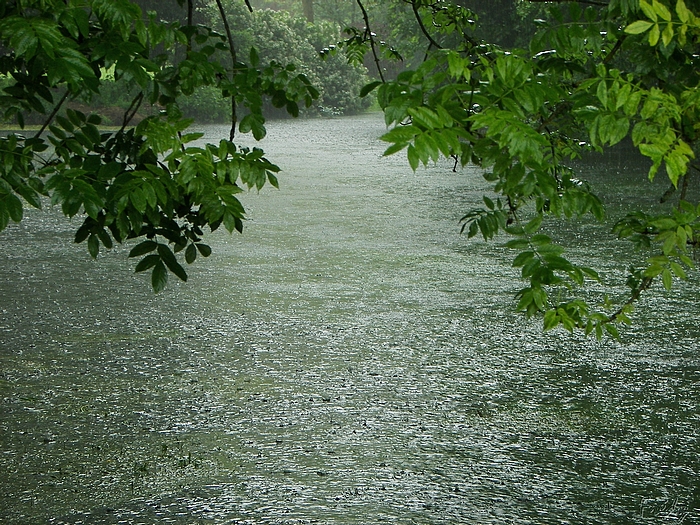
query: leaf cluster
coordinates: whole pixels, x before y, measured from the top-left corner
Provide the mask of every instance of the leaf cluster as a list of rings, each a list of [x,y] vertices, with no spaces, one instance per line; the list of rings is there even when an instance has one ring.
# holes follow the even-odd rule
[[[153,290],[162,291],[170,272],[185,281],[188,276],[177,255],[183,251],[185,263],[192,264],[198,255],[209,256],[212,250],[202,241],[206,230],[213,231],[223,225],[229,232],[242,231],[246,212],[237,195],[246,189],[261,189],[267,182],[276,187],[279,168],[268,160],[260,148],[238,148],[232,139],[198,147],[190,144],[203,136],[188,129],[192,121],[183,117],[179,102],[203,86],[215,88],[233,104],[246,107],[246,117],[232,124],[242,133],[251,133],[259,141],[266,133],[262,109],[265,98],[296,117],[300,104],[309,106],[319,94],[304,75],[296,72],[294,66],[277,63],[261,64],[256,49],[251,49],[247,61],[226,62],[231,50],[225,37],[208,27],[156,21],[154,14],[145,19],[139,7],[128,0],[32,0],[7,3],[0,5],[0,40],[6,51],[0,59],[0,74],[11,79],[0,98],[3,119],[15,119],[21,128],[28,113],[44,116],[44,125],[32,138],[16,132],[0,139],[0,230],[22,219],[24,202],[39,209],[46,198],[68,216],[81,215],[84,221],[75,234],[75,242],[85,242],[91,257],[96,258],[101,250],[132,239],[141,241],[131,250],[130,257],[142,257],[135,271],[151,270]],[[104,132],[101,116],[64,108],[64,103],[96,95],[108,77],[132,84],[137,94],[124,115],[121,130]],[[142,103],[152,104],[158,110],[134,127],[128,125]]]
[[[364,92],[375,90],[390,130],[381,138],[388,143],[386,156],[405,150],[409,164],[414,170],[442,157],[453,158],[456,164],[480,166],[496,197],[484,197],[485,208],[471,210],[462,217],[462,228],[471,238],[480,233],[486,241],[501,233],[516,237],[505,245],[517,251],[513,262],[528,285],[516,294],[517,308],[529,315],[542,314],[545,328],[580,329],[588,333],[617,335],[616,323],[628,323],[633,301],[659,276],[667,290],[675,278],[686,279],[686,268],[693,268],[686,248],[697,241],[697,204],[685,201],[692,163],[697,150],[700,126],[700,77],[697,58],[700,50],[700,19],[682,0],[649,2],[613,1],[606,6],[590,5],[584,8],[576,2],[549,6],[547,19],[541,19],[528,49],[507,49],[476,39],[458,5],[417,1],[433,47],[419,67],[399,74],[395,81],[369,84]],[[650,179],[663,169],[674,188],[684,186],[678,208],[652,218],[635,211],[615,225],[614,234],[654,251],[636,277],[628,279],[632,295],[594,307],[588,304],[583,288],[587,281],[603,284],[596,270],[569,261],[563,249],[541,230],[546,223],[551,230],[556,220],[590,217],[604,221],[605,208],[591,186],[578,178],[572,166],[585,151],[601,151],[629,138],[642,155],[651,158]]]

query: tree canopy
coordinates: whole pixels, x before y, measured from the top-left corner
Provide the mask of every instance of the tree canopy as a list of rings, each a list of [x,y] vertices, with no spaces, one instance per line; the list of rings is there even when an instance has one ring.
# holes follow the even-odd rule
[[[405,150],[411,169],[445,158],[482,167],[492,190],[481,208],[466,212],[462,220],[464,233],[490,240],[501,232],[512,237],[504,246],[515,251],[513,263],[526,283],[517,295],[517,310],[544,318],[544,327],[616,335],[618,323],[627,323],[635,301],[658,280],[668,289],[695,265],[692,258],[700,227],[700,203],[691,200],[691,188],[700,131],[700,7],[697,0],[500,1],[497,16],[469,1],[401,0],[380,3],[358,0],[330,10],[324,2],[298,4],[307,21],[283,23],[316,42],[306,52],[375,66],[377,79],[361,89],[363,97],[374,91],[390,130],[381,138],[388,143],[387,156]],[[251,133],[258,141],[265,136],[265,107],[272,106],[295,116],[322,94],[313,84],[315,74],[288,54],[284,64],[275,55],[284,17],[268,14],[255,20],[268,32],[257,42],[242,37],[251,3],[216,0],[198,6],[191,0],[168,4],[168,22],[127,0],[19,0],[0,3],[0,74],[6,81],[0,104],[4,121],[39,122],[37,130],[9,133],[0,140],[0,230],[22,218],[25,203],[38,208],[46,197],[67,215],[85,217],[74,240],[86,243],[92,257],[115,243],[135,242],[129,256],[140,258],[135,271],[151,271],[153,289],[163,290],[170,272],[186,281],[184,265],[212,252],[203,241],[206,230],[243,231],[244,209],[237,196],[244,189],[277,184],[278,167],[266,158],[262,149],[236,146],[235,133]],[[571,163],[587,151],[601,151],[627,139],[650,161],[649,179],[664,175],[675,192],[664,212],[652,215],[634,209],[613,228],[621,242],[633,242],[641,256],[626,278],[627,296],[596,305],[586,291],[589,284],[601,288],[599,272],[571,261],[553,235],[555,221],[590,215],[601,222],[606,215],[601,199],[574,171]],[[189,144],[202,135],[187,131],[193,120],[184,117],[188,97],[205,87],[230,100],[230,139],[198,148]],[[70,104],[100,96],[110,78],[130,83],[134,94],[116,130],[105,131],[100,115],[83,113]],[[333,16],[355,23],[340,42],[321,49]],[[404,54],[406,68],[387,68],[387,62]],[[143,120],[132,122],[143,104],[153,108]]]
[[[261,188],[267,183],[277,186],[278,167],[266,158],[261,148],[240,148],[232,141],[237,130],[262,140],[266,132],[262,110],[264,98],[293,115],[299,114],[299,104],[309,106],[319,93],[295,67],[272,61],[262,65],[255,47],[242,52],[234,46],[223,4],[216,2],[226,34],[221,34],[203,25],[193,25],[191,3],[185,23],[160,21],[154,12],[145,17],[138,5],[126,0],[8,1],[0,4],[0,37],[3,46],[0,73],[12,80],[1,99],[3,119],[13,119],[23,128],[27,115],[41,114],[45,120],[38,131],[29,134],[11,133],[0,139],[0,231],[11,221],[23,219],[23,201],[40,209],[44,195],[70,217],[83,213],[84,221],[76,233],[75,242],[86,242],[90,254],[96,258],[100,249],[131,239],[142,240],[131,249],[130,257],[142,257],[135,271],[151,270],[153,290],[163,290],[170,272],[185,281],[188,275],[175,253],[183,252],[187,264],[212,252],[202,241],[205,229],[216,230],[222,225],[230,232],[243,229],[244,209],[237,196],[245,188]],[[193,120],[184,118],[180,106],[181,96],[189,96],[200,86],[214,86],[232,102],[230,139],[196,148],[188,144],[203,135],[187,131]],[[135,94],[117,132],[102,132],[100,116],[62,107],[71,100],[83,100],[98,95],[108,75],[134,84]],[[137,110],[145,101],[159,109],[135,126],[129,126]],[[246,113],[238,119],[239,107]]]
[[[560,326],[572,331],[577,328],[601,337],[605,330],[616,337],[618,323],[629,323],[633,303],[658,279],[667,290],[693,267],[692,253],[698,242],[700,203],[690,200],[690,178],[700,170],[695,160],[700,136],[700,20],[695,3],[638,0],[611,0],[607,2],[552,2],[525,47],[505,47],[473,37],[479,20],[472,11],[456,3],[412,1],[427,47],[424,61],[414,69],[403,72],[393,81],[372,83],[365,91],[378,87],[378,98],[391,130],[382,138],[389,143],[386,155],[405,150],[412,169],[443,157],[454,157],[456,164],[482,166],[485,179],[492,184],[493,195],[484,196],[484,207],[464,214],[463,229],[470,238],[479,234],[490,240],[500,231],[512,237],[505,246],[516,251],[513,263],[527,284],[517,293],[517,309],[529,315],[543,315],[545,331]],[[664,213],[652,215],[633,209],[613,227],[620,240],[630,241],[643,252],[637,265],[630,268],[626,283],[630,293],[616,301],[607,298],[600,306],[588,300],[584,286],[591,281],[602,283],[597,271],[568,260],[564,249],[542,227],[557,220],[590,215],[602,222],[606,209],[591,187],[577,178],[571,163],[586,151],[602,151],[628,138],[650,162],[649,180],[663,172],[676,192]],[[365,44],[375,49],[376,43],[370,35]]]

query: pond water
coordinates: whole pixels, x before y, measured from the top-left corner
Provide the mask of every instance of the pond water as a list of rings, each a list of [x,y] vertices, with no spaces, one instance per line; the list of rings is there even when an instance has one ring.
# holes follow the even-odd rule
[[[621,343],[590,340],[560,332],[542,334],[539,322],[530,322],[511,312],[519,284],[502,248],[459,235],[458,219],[481,200],[485,184],[471,167],[453,174],[449,161],[412,173],[402,155],[382,159],[381,115],[337,119],[272,122],[262,147],[283,168],[280,191],[269,188],[241,196],[250,216],[243,236],[218,232],[209,239],[215,253],[189,268],[190,281],[184,285],[172,278],[165,293],[151,294],[146,276],[134,274],[124,246],[91,261],[84,248],[70,243],[79,221],[67,221],[54,212],[31,212],[22,224],[9,226],[0,239],[0,523],[133,524],[141,523],[288,524],[453,523],[476,524],[615,524],[700,523],[700,367],[697,276],[688,288],[650,293]],[[601,269],[606,279],[620,278],[630,262],[608,238],[609,227],[579,220],[561,232],[574,255]],[[624,171],[633,160],[625,154],[585,168],[595,184],[601,184],[613,217],[638,181]],[[651,207],[659,192],[648,188],[634,198]],[[205,128],[209,142],[228,135],[224,128]]]

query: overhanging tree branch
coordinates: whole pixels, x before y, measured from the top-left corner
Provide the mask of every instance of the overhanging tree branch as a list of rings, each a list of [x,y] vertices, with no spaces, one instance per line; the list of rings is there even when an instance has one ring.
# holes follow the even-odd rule
[[[237,62],[237,56],[230,27],[228,21],[224,8],[220,0],[215,0],[225,29],[229,46],[229,51],[232,61],[232,76],[234,73]],[[231,96],[231,126],[229,140],[233,142],[235,135],[235,131],[237,122],[236,105],[235,96]]]

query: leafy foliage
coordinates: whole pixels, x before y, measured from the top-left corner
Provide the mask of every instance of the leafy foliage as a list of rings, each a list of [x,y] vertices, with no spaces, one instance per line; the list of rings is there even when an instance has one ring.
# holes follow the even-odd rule
[[[224,2],[230,21],[234,41],[238,49],[256,48],[259,64],[279,63],[292,65],[307,78],[318,92],[311,109],[314,113],[329,111],[335,114],[351,114],[366,108],[371,101],[358,97],[361,88],[368,80],[365,68],[361,65],[351,65],[340,57],[324,60],[318,54],[323,47],[339,38],[339,27],[333,23],[321,21],[311,25],[301,16],[294,16],[288,12],[266,9],[249,12],[241,1]],[[191,105],[191,114],[200,120],[211,111],[211,98],[206,90],[200,89],[196,96],[202,99],[200,104]],[[269,99],[263,107],[265,115],[278,117],[284,114],[275,103],[275,99]],[[219,27],[218,11],[211,6],[204,12],[212,27]],[[226,104],[220,99],[214,105],[218,114],[229,112]]]
[[[542,315],[545,331],[560,326],[570,331],[578,329],[601,336],[606,332],[617,337],[617,323],[628,323],[633,303],[659,277],[667,290],[694,265],[688,250],[696,245],[700,223],[700,206],[686,201],[688,184],[700,136],[700,17],[681,0],[672,3],[613,0],[605,7],[567,2],[549,7],[547,21],[542,20],[527,49],[506,49],[475,37],[473,12],[457,5],[427,0],[414,0],[418,24],[428,45],[425,59],[417,68],[400,73],[395,81],[370,84],[363,92],[375,90],[390,130],[382,137],[388,144],[386,156],[404,150],[413,170],[444,157],[453,157],[456,163],[481,165],[496,197],[484,197],[485,208],[469,211],[463,218],[463,229],[471,238],[480,233],[487,241],[502,232],[513,237],[505,246],[516,251],[513,266],[519,268],[526,285],[516,296],[517,309],[529,315]],[[589,281],[602,282],[597,272],[567,259],[564,248],[543,232],[543,225],[555,219],[570,219],[590,215],[600,222],[605,216],[602,202],[589,185],[578,180],[570,166],[585,150],[603,151],[628,137],[651,162],[650,180],[663,168],[672,186],[681,190],[677,207],[653,218],[637,211],[618,222],[613,232],[650,253],[641,268],[631,268],[627,284],[631,291],[627,297],[595,307],[587,303],[582,287]]]
[[[91,257],[97,257],[101,248],[132,239],[143,239],[131,250],[130,257],[142,257],[135,271],[151,270],[154,291],[163,290],[170,272],[185,281],[188,276],[177,255],[184,251],[184,262],[193,264],[198,254],[207,257],[212,251],[202,240],[206,229],[213,231],[223,225],[229,231],[242,231],[245,211],[237,196],[245,188],[261,188],[268,182],[277,187],[278,167],[266,159],[261,149],[238,148],[230,139],[196,148],[188,144],[202,135],[188,132],[191,120],[183,118],[178,101],[202,87],[212,88],[247,108],[248,114],[237,124],[239,132],[252,134],[258,140],[266,135],[262,107],[265,96],[295,116],[301,104],[309,106],[318,94],[304,75],[295,72],[295,68],[274,62],[260,67],[255,49],[251,49],[248,62],[237,60],[225,65],[231,51],[224,37],[205,27],[158,22],[153,15],[145,22],[139,7],[129,1],[77,0],[32,0],[21,2],[7,2],[0,4],[0,39],[5,50],[0,60],[0,74],[11,79],[0,99],[3,119],[15,119],[22,128],[26,115],[39,114],[45,119],[43,127],[30,138],[16,132],[0,139],[0,230],[23,217],[23,201],[40,209],[45,196],[68,216],[85,215],[74,240],[86,243]],[[125,112],[121,129],[115,132],[102,132],[100,116],[73,110],[60,111],[66,101],[98,95],[110,77],[132,85],[136,94]],[[127,126],[143,101],[162,109],[133,127]],[[171,61],[180,54],[183,60]]]

